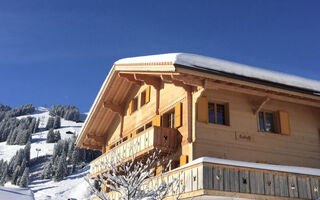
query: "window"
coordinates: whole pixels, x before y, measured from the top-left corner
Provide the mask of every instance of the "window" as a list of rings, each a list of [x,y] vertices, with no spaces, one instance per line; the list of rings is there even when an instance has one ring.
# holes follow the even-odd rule
[[[273,112],[266,112],[262,111],[260,112],[259,113],[259,131],[271,132],[276,133],[275,128],[275,122],[274,118],[275,116]]]
[[[133,99],[132,104],[132,113],[136,111],[138,108],[138,98],[137,97]]]
[[[218,104],[216,105],[217,111],[217,124],[226,124],[225,119],[225,106],[220,104]]]
[[[166,127],[171,128],[175,128],[175,114],[174,109],[173,111],[169,111],[169,112],[163,115],[163,126]]]
[[[208,103],[208,122],[211,123],[219,124],[223,125],[227,125],[226,118],[226,105],[222,104],[210,103]]]
[[[141,97],[140,106],[141,107],[146,104],[146,90],[145,90],[141,93]]]
[[[209,103],[208,106],[208,116],[209,120],[208,118],[209,123],[215,123],[215,113],[214,104],[213,103]]]

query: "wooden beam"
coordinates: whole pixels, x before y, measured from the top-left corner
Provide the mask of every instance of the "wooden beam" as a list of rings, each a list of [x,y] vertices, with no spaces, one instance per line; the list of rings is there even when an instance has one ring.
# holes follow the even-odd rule
[[[193,76],[187,75],[171,75],[172,79],[175,80],[183,82],[186,85],[195,86],[195,87],[199,86],[203,86],[203,82],[205,79]]]
[[[253,112],[256,116],[257,114],[261,109],[270,99],[271,98],[267,96],[264,98],[263,99],[260,103],[255,105],[253,109]]]
[[[83,146],[85,148],[91,149],[94,150],[100,150],[101,151],[102,150],[102,146],[94,145],[83,143],[82,147]]]
[[[193,90],[193,86],[196,86],[194,85],[190,85],[180,80],[173,78],[178,76],[170,75],[161,75],[161,80],[163,80],[165,82],[171,83],[178,87],[181,87],[185,89],[185,91],[191,91]]]
[[[96,141],[105,141],[105,138],[101,136],[91,135],[89,135],[85,136],[89,139],[94,139]]]
[[[139,81],[141,81],[148,85],[150,85],[157,89],[160,89],[161,87],[161,82],[160,78],[154,77],[154,76],[139,74],[134,74],[135,79]]]
[[[142,83],[144,82],[136,80],[134,76],[134,74],[119,72],[118,75],[119,77],[124,78],[130,82],[134,83],[135,84],[140,86],[144,84]]]
[[[110,101],[106,101],[103,103],[103,107],[106,108],[110,109],[111,111],[120,114],[118,115],[123,115],[123,109],[121,105],[119,105],[115,104]]]

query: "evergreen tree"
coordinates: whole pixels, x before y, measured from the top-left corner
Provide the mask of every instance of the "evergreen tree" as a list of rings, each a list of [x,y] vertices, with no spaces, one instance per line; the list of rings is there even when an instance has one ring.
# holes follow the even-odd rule
[[[54,143],[55,141],[55,137],[54,130],[52,129],[50,129],[47,135],[47,137],[46,142],[49,143]]]
[[[30,160],[30,154],[31,146],[31,142],[29,141],[26,145],[24,149],[25,153],[25,157],[27,162],[31,161]]]
[[[49,117],[49,118],[46,125],[46,129],[48,130],[54,127],[54,118],[53,117]]]
[[[59,131],[55,131],[54,134],[54,142],[59,142],[57,141],[61,140],[61,135]]]
[[[2,174],[0,178],[0,185],[4,185],[6,183],[8,175],[8,165],[6,164],[2,166],[3,170]]]
[[[34,127],[33,131],[31,132],[36,133],[38,131],[40,123],[40,119],[38,118]]]
[[[41,174],[41,178],[43,179],[47,179],[52,177],[53,173],[53,166],[51,162],[48,162],[44,167],[44,168]]]
[[[72,171],[73,173],[76,167],[79,162],[79,151],[76,147],[73,151],[71,159],[72,169]]]
[[[23,176],[22,175],[27,165],[26,158],[24,158],[21,165],[19,173],[19,176]]]
[[[28,187],[29,183],[29,169],[28,167],[26,168],[25,169],[21,178],[19,182],[19,186],[24,187]]]
[[[14,170],[14,172],[12,176],[12,181],[11,181],[13,185],[14,183],[16,185],[17,184],[17,180],[19,176],[20,170],[20,166],[17,166]]]
[[[61,120],[60,116],[56,116],[54,119],[54,121],[53,128],[56,129],[61,127]]]
[[[64,152],[63,153],[60,157],[58,163],[57,169],[55,173],[54,180],[54,181],[58,182],[62,180],[63,180],[63,179],[68,173],[67,174],[67,169],[66,156]]]

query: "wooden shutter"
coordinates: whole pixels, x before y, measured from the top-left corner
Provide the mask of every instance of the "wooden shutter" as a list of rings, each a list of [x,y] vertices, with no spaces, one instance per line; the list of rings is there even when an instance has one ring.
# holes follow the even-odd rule
[[[199,97],[197,104],[197,117],[198,121],[208,123],[208,101],[207,97]]]
[[[150,102],[150,94],[151,88],[149,85],[146,89],[145,102],[146,103]]]
[[[290,130],[289,116],[288,112],[284,111],[279,111],[278,113],[279,117],[280,133],[284,135],[288,135],[292,134],[290,132]]]
[[[188,156],[186,155],[181,155],[180,158],[180,166],[182,166],[188,163]]]
[[[153,119],[152,122],[152,126],[161,126],[161,116],[160,115],[156,115]]]
[[[175,128],[178,128],[182,126],[182,104],[183,103],[179,102],[175,105],[175,112],[174,114],[175,120],[174,122]]]
[[[133,114],[132,113],[132,109],[133,101],[131,100],[129,104],[129,115]]]

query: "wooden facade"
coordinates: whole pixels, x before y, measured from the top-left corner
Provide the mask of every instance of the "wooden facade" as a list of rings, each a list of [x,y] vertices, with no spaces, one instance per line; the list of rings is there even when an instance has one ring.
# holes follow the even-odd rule
[[[161,148],[170,153],[174,153],[178,155],[177,163],[181,166],[198,158],[205,157],[211,157],[251,162],[316,168],[320,168],[320,96],[311,94],[302,90],[275,84],[269,84],[231,77],[194,69],[171,62],[147,62],[143,63],[123,63],[114,65],[102,87],[91,109],[82,131],[77,140],[77,147],[100,150],[104,154],[91,163],[91,175],[94,176],[105,171],[101,160],[108,159],[108,155],[111,149],[118,152],[123,158],[127,159],[134,154],[143,154],[155,148]],[[187,191],[183,191],[185,197],[212,195],[267,199],[292,198],[314,199],[318,194],[314,192],[319,186],[319,176],[311,177],[307,176],[249,169],[232,168],[225,166],[218,166],[201,163],[201,174],[209,173],[201,178],[200,186],[192,186],[194,176],[185,171],[184,177],[190,177],[186,182],[191,181]],[[247,176],[248,185],[241,185],[241,176]],[[221,181],[214,180],[215,173],[221,173]],[[297,188],[294,192],[290,190],[292,180]],[[130,153],[130,148],[133,144],[139,148]],[[283,177],[286,182],[282,182]]]

